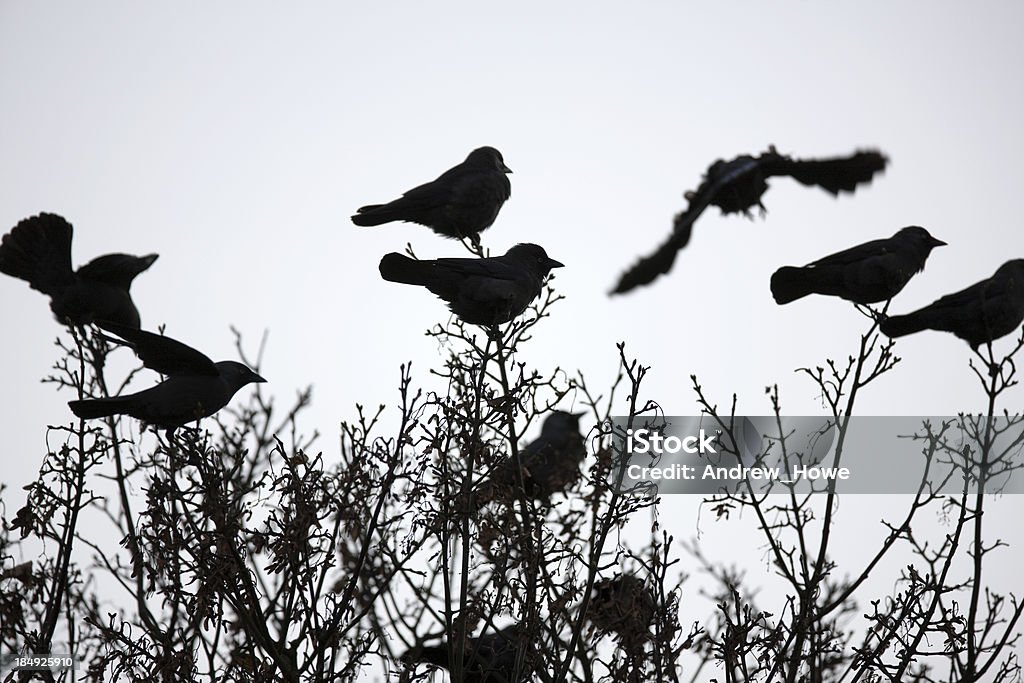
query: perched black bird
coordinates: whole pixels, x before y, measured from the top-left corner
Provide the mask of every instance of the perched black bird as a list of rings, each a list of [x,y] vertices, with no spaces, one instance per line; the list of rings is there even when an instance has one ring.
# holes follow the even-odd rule
[[[481,147],[471,152],[466,160],[445,172],[435,180],[409,190],[400,198],[388,203],[361,207],[351,220],[358,226],[374,226],[394,221],[406,221],[426,226],[443,236],[460,239],[469,238],[475,242],[479,242],[479,233],[493,224],[504,202],[510,198],[511,186],[506,174],[513,173],[505,164],[499,151],[491,147]]]
[[[226,405],[238,390],[250,383],[267,381],[243,364],[235,361],[214,362],[202,353],[171,338],[117,324],[100,322],[100,327],[120,337],[124,346],[131,347],[146,367],[167,376],[162,382],[150,388],[130,395],[69,401],[69,406],[78,418],[90,419],[126,414],[149,424],[172,431],[176,428],[214,414]]]
[[[154,254],[141,257],[124,254],[110,254],[96,258],[76,271],[72,270],[71,257],[72,225],[57,214],[43,213],[20,221],[0,242],[0,272],[27,281],[31,287],[49,296],[52,310],[60,323],[83,326],[98,320],[107,320],[138,329],[141,319],[129,293],[133,279],[151,266],[158,256]]]
[[[881,331],[890,337],[898,337],[927,329],[950,332],[976,349],[980,345],[993,341],[1020,328],[1024,319],[1024,259],[1014,259],[1005,263],[997,269],[993,276],[958,292],[944,296],[931,304],[909,314],[889,317],[880,324]]]
[[[508,322],[523,312],[540,293],[545,279],[552,268],[563,267],[561,263],[549,258],[543,248],[534,244],[524,243],[512,247],[503,256],[484,258],[445,258],[434,260],[415,260],[394,252],[384,255],[379,266],[381,276],[387,281],[423,286],[448,303],[451,311],[467,323],[489,326]]]
[[[821,187],[836,196],[841,191],[853,192],[858,185],[870,182],[875,174],[883,170],[887,163],[887,157],[876,151],[859,151],[851,156],[817,160],[801,160],[781,155],[771,146],[768,151],[757,157],[744,155],[727,162],[720,159],[711,165],[696,192],[687,192],[685,196],[688,201],[688,208],[675,216],[672,234],[652,255],[644,258],[623,274],[611,294],[625,293],[639,286],[647,284],[671,270],[677,252],[687,245],[694,223],[706,208],[711,205],[719,207],[723,214],[738,213],[748,214],[754,206],[766,211],[760,199],[768,188],[767,178],[774,176],[790,176],[805,185]]]
[[[811,294],[835,296],[860,304],[876,303],[890,299],[902,290],[911,277],[922,270],[932,249],[947,244],[933,237],[923,227],[911,226],[902,229],[890,238],[871,241],[822,258],[803,267],[782,267],[773,274],[771,280],[771,291],[777,303],[782,305]]]
[[[563,491],[577,480],[580,474],[579,468],[586,456],[586,448],[584,438],[579,429],[579,421],[584,413],[572,413],[554,410],[545,420],[539,437],[520,450],[519,459],[524,490],[527,496],[537,501],[548,501],[555,492]],[[480,488],[476,500],[478,508],[494,500],[514,498],[513,492],[519,481],[514,460],[509,458],[497,466],[494,472]]]
[[[481,637],[468,639],[463,654],[463,683],[524,683],[529,680],[532,673],[532,650],[518,625],[513,625],[497,631],[488,632]],[[449,646],[445,641],[441,645],[413,648],[402,656],[402,660],[412,665],[419,663],[428,663],[451,671],[451,664]],[[520,675],[515,676],[516,660],[525,647]]]
[[[630,574],[619,574],[613,578],[600,580],[595,583],[587,615],[592,624],[602,631],[615,633],[626,649],[636,649],[650,638],[650,628],[654,620],[657,604],[654,596],[643,580]]]

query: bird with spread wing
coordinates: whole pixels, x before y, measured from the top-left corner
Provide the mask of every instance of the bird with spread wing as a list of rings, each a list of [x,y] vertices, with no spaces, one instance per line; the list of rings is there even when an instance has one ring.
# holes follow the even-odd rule
[[[850,156],[821,159],[796,159],[779,153],[771,146],[768,151],[758,156],[742,155],[729,161],[719,160],[711,165],[698,189],[685,195],[688,202],[686,210],[674,216],[672,235],[652,255],[643,258],[622,275],[611,294],[622,294],[649,283],[671,270],[678,252],[688,244],[694,223],[708,206],[717,206],[724,214],[739,213],[749,215],[754,206],[766,211],[760,199],[769,187],[767,179],[774,176],[788,176],[807,186],[818,186],[836,196],[843,191],[852,193],[859,185],[869,183],[875,175],[886,167],[888,159],[879,151],[859,151]]]

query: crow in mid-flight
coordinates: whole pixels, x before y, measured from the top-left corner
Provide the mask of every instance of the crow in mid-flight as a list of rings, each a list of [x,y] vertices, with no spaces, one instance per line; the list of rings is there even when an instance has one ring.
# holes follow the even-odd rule
[[[133,328],[139,328],[141,318],[129,292],[133,279],[151,266],[158,257],[155,253],[141,257],[124,254],[110,254],[101,256],[73,271],[71,261],[72,225],[58,214],[42,213],[21,221],[0,240],[0,272],[27,281],[31,287],[51,297],[51,309],[60,323],[81,326],[100,320],[107,320]]]
[[[434,180],[407,191],[403,196],[388,203],[361,207],[351,219],[358,226],[375,226],[394,221],[406,221],[426,226],[444,236],[458,239],[469,238],[475,243],[479,243],[479,233],[493,224],[504,202],[510,198],[511,186],[506,174],[513,173],[506,165],[500,152],[492,147],[482,147],[472,151],[466,159]]]
[[[948,332],[965,341],[974,349],[1021,328],[1024,317],[1024,259],[1014,259],[1005,263],[990,277],[960,291],[942,297],[931,304],[909,314],[892,316],[883,321],[880,326],[881,331],[889,337],[897,337],[928,329]]]
[[[584,413],[571,413],[563,411],[554,411],[544,420],[540,436],[519,451],[520,470],[517,474],[515,462],[511,457],[500,464],[477,492],[476,503],[478,508],[494,500],[513,498],[511,492],[518,487],[521,475],[525,494],[534,500],[549,501],[554,492],[563,491],[579,478],[579,468],[586,455],[586,445],[579,428],[579,421]]]
[[[148,424],[167,429],[170,435],[175,428],[214,414],[226,405],[238,390],[250,383],[267,381],[243,364],[235,361],[214,362],[199,351],[171,338],[117,324],[101,321],[97,324],[103,329],[120,337],[124,341],[110,340],[132,348],[145,366],[167,377],[162,382],[148,389],[129,395],[69,401],[69,406],[78,418],[91,419],[126,414]]]
[[[858,185],[870,182],[875,174],[883,170],[888,159],[878,151],[859,151],[851,156],[814,160],[801,160],[780,154],[771,146],[768,151],[756,157],[743,155],[729,161],[717,160],[707,171],[701,184],[695,192],[687,192],[688,208],[674,217],[673,229],[669,239],[651,255],[642,259],[621,276],[611,294],[620,294],[650,283],[660,275],[668,273],[672,268],[677,252],[688,244],[694,223],[708,206],[718,206],[723,214],[738,213],[749,215],[751,208],[758,207],[765,212],[761,198],[768,188],[767,178],[774,176],[790,176],[805,185],[820,187],[836,196],[841,191],[853,192]]]
[[[812,294],[835,296],[860,304],[876,303],[890,299],[902,290],[911,277],[922,270],[932,249],[947,244],[933,237],[923,227],[911,226],[902,229],[890,238],[871,241],[822,258],[803,267],[784,266],[771,276],[771,291],[777,303],[782,305]]]
[[[530,649],[519,625],[513,625],[497,631],[492,631],[480,637],[468,638],[463,654],[463,683],[524,683],[529,680],[532,667]],[[428,663],[452,671],[449,646],[444,640],[441,645],[413,648],[402,656],[402,660],[413,666],[418,663]],[[515,677],[516,661],[522,648],[527,648],[527,652],[523,653],[522,671]]]
[[[545,279],[552,268],[563,267],[561,263],[548,257],[544,249],[536,244],[523,243],[512,247],[503,256],[484,258],[443,258],[435,260],[416,260],[394,252],[384,255],[378,267],[383,279],[394,282],[423,286],[448,303],[451,311],[467,323],[490,326],[508,322],[523,312],[540,293]]]

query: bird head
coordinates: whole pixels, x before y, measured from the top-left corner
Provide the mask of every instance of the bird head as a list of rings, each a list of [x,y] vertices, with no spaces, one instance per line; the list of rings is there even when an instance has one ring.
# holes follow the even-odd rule
[[[250,383],[264,383],[266,380],[243,363],[232,361],[221,361],[216,364],[219,374],[231,388],[233,392],[237,391],[243,387]]]
[[[570,432],[578,432],[579,428],[579,420],[586,414],[583,412],[572,413],[564,411],[554,411],[546,418],[542,427],[542,434]]]
[[[549,258],[544,249],[538,245],[529,243],[522,243],[516,245],[507,251],[505,256],[515,260],[537,273],[542,277],[547,275],[554,268],[565,267],[562,263],[553,259]]]
[[[495,169],[506,174],[511,174],[512,170],[505,165],[502,154],[495,148],[489,146],[485,146],[473,150],[467,158],[465,162],[482,167],[480,168]]]
[[[128,254],[116,253],[97,257],[77,270],[78,274],[85,279],[108,284],[127,290],[136,276],[147,270],[158,258],[158,254],[151,254],[144,256],[136,256]]]
[[[925,247],[929,250],[936,247],[948,245],[947,243],[932,236],[925,228],[918,226],[909,226],[900,230],[897,234],[914,241],[918,244]]]

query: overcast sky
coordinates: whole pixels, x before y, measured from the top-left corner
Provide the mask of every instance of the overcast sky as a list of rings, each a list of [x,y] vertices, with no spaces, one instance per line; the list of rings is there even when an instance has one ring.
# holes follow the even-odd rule
[[[386,201],[459,162],[475,146],[495,145],[512,169],[512,196],[483,242],[497,253],[520,241],[537,242],[564,264],[554,284],[564,296],[522,357],[539,369],[578,368],[598,387],[615,377],[617,340],[652,369],[646,391],[671,414],[695,414],[690,373],[723,405],[736,391],[741,414],[768,413],[764,387],[777,382],[788,414],[823,414],[817,391],[793,369],[852,354],[866,320],[846,303],[818,296],[778,308],[767,289],[770,273],[918,223],[947,243],[895,301],[892,310],[903,313],[988,276],[1007,259],[1024,256],[1019,200],[1024,181],[1023,4],[939,2],[864,3],[736,2],[300,3],[0,3],[0,232],[40,210],[61,213],[75,225],[74,264],[111,251],[161,256],[132,286],[146,329],[166,324],[168,333],[219,360],[234,357],[229,324],[241,329],[252,348],[270,331],[262,372],[281,401],[311,382],[316,406],[305,423],[320,430],[325,453],[336,451],[338,421],[354,416],[354,403],[395,405],[399,363],[412,359],[419,379],[442,357],[423,330],[448,318],[444,306],[424,291],[379,280],[379,257],[411,241],[420,256],[462,256],[461,247],[412,224],[357,229],[347,218],[361,205]],[[708,209],[671,275],[626,297],[605,296],[622,269],[661,242],[710,161],[763,150],[770,144],[800,157],[827,156],[878,147],[891,158],[890,167],[869,186],[837,199],[784,178],[772,181],[766,219],[747,220]],[[57,357],[51,342],[60,331],[42,296],[20,281],[2,277],[3,478],[15,491],[36,474],[47,424],[69,423],[68,396],[39,383]],[[985,408],[965,343],[949,335],[925,332],[898,342],[899,370],[860,397],[860,414],[942,415]],[[848,509],[875,510],[878,500],[848,498]],[[1020,410],[1022,389],[1008,391],[1003,407]],[[1000,502],[1008,517],[1021,513],[1019,497]],[[686,518],[679,536],[695,534],[695,522]],[[8,494],[8,510],[21,504],[17,492]],[[1006,559],[1022,557],[1019,543]]]

